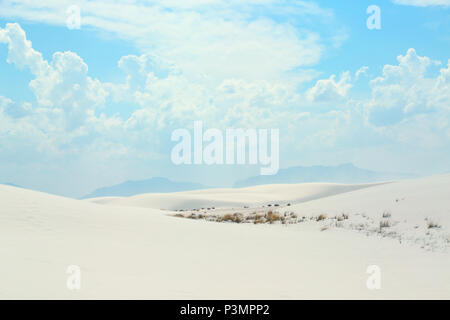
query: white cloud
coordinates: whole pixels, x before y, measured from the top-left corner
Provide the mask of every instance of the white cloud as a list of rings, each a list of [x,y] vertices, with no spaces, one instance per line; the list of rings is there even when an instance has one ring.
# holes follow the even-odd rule
[[[367,72],[369,69],[369,67],[368,66],[364,66],[362,67],[356,71],[355,75],[355,79],[356,81],[359,80],[359,77],[364,74],[367,74]]]
[[[0,16],[9,18],[13,17],[59,25],[65,25],[66,9],[73,4],[80,6],[82,27],[93,27],[110,32],[134,42],[145,53],[151,52],[175,63],[188,77],[210,77],[205,81],[216,81],[216,85],[226,78],[237,77],[250,80],[278,78],[287,71],[303,67],[310,67],[318,62],[326,46],[336,44],[336,38],[345,39],[342,29],[324,27],[332,23],[332,13],[309,1],[295,1],[255,0],[247,2],[234,0],[171,1],[98,1],[70,0],[24,1],[4,0]],[[311,31],[306,24],[300,28],[292,26],[291,21],[302,22],[322,26],[322,35]]]
[[[34,76],[29,85],[36,97],[36,105],[27,103],[20,105],[2,96],[0,105],[2,128],[2,139],[8,139],[8,152],[29,161],[40,158],[36,153],[44,152],[46,157],[72,157],[81,158],[94,153],[97,158],[102,151],[102,158],[111,157],[157,158],[164,154],[169,146],[163,143],[173,128],[189,126],[194,120],[203,119],[208,126],[255,126],[264,122],[273,124],[282,117],[289,118],[286,112],[280,116],[280,111],[295,99],[295,84],[287,87],[285,81],[251,81],[240,79],[227,79],[218,84],[205,85],[188,79],[173,63],[167,62],[155,55],[127,56],[121,58],[117,66],[125,72],[126,77],[123,83],[103,83],[88,76],[88,65],[74,52],[55,52],[50,62],[46,61],[39,52],[33,49],[24,32],[18,24],[8,24],[4,29],[0,28],[1,41],[9,45],[9,61],[19,67],[26,67]],[[118,103],[131,103],[137,107],[128,119],[103,115],[101,107],[107,105],[109,95]],[[14,153],[10,148],[17,148]]]
[[[336,82],[336,76],[331,74],[330,78],[318,80],[314,86],[307,91],[307,96],[310,101],[317,102],[323,102],[338,101],[346,97],[349,90],[352,86],[351,81],[351,77],[349,72],[344,72],[341,76],[340,80]]]
[[[33,49],[30,41],[26,39],[25,33],[19,25],[15,23],[8,23],[4,29],[0,28],[0,43],[4,43],[8,44],[8,53],[7,62],[15,64],[19,69],[28,68],[32,74],[38,76],[46,73],[49,69],[48,63],[43,59],[42,54]]]
[[[432,67],[440,64],[427,57],[422,57],[417,54],[415,50],[410,48],[405,55],[398,56],[398,65],[384,65],[382,76],[376,78],[371,81],[372,91],[372,98],[366,105],[369,121],[378,126],[393,125],[399,123],[404,119],[419,114],[434,112],[438,110],[446,108],[450,102],[450,97],[448,87],[447,69],[443,68],[438,76],[434,77],[427,77],[427,73],[431,65]]]
[[[78,55],[72,52],[56,52],[53,57],[50,63],[43,59],[42,54],[33,49],[30,41],[26,39],[25,33],[18,23],[8,23],[4,29],[0,28],[0,42],[8,43],[8,56],[7,61],[14,64],[20,68],[27,68],[35,77],[29,84],[36,97],[39,106],[63,109],[66,116],[66,123],[67,127],[73,129],[80,125],[85,121],[88,111],[104,104],[107,93],[103,88],[99,81],[91,78],[87,75],[88,67]]]
[[[6,98],[7,97],[0,96],[0,110],[6,115],[12,118],[20,118],[24,117],[30,113],[31,109],[31,104],[29,103],[25,103],[19,104],[10,99]]]
[[[418,6],[422,7],[431,6],[450,6],[450,0],[393,0],[394,3],[402,5]]]

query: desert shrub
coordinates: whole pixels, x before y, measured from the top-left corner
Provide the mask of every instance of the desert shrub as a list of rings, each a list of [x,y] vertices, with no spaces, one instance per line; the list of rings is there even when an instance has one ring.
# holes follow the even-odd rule
[[[428,229],[436,228],[440,228],[441,226],[436,222],[432,220],[428,219],[427,224]]]
[[[268,213],[267,211],[266,218],[267,222],[272,223],[275,221],[280,219],[280,216],[279,216],[275,214],[271,211],[269,211]]]
[[[384,220],[380,221],[380,229],[385,228],[387,228],[391,226],[390,221],[388,220]]]
[[[340,222],[341,221],[347,220],[348,219],[348,215],[343,213],[340,215],[335,216],[335,219]]]
[[[233,219],[233,215],[231,214],[226,214],[222,217],[222,221],[232,221]]]
[[[266,220],[271,224],[276,221],[279,221],[280,219],[280,215],[277,213],[275,213],[271,211],[269,211],[266,216]]]

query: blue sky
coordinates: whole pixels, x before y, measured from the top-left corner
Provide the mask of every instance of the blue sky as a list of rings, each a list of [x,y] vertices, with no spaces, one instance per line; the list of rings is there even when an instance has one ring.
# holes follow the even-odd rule
[[[170,162],[171,132],[178,128],[192,128],[193,122],[201,120],[207,128],[280,128],[280,167],[317,164],[330,165],[351,162],[358,166],[383,171],[429,174],[450,171],[450,0],[314,1],[239,0],[137,1],[22,1],[2,0],[0,11],[0,182],[11,182],[27,187],[69,196],[80,196],[98,187],[128,180],[161,176],[213,185],[228,185],[246,176],[258,174],[260,166],[175,166]],[[378,5],[381,11],[381,30],[369,30],[366,26],[368,5]],[[67,28],[67,9],[75,4],[81,9],[81,29]]]

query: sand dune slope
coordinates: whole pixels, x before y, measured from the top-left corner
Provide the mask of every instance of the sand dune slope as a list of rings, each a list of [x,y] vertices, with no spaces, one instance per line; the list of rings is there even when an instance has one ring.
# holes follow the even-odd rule
[[[371,188],[360,189],[319,199],[301,203],[292,208],[297,211],[309,214],[319,213],[326,211],[330,214],[338,214],[343,212],[350,213],[358,213],[365,214],[369,216],[381,216],[383,212],[390,212],[393,217],[396,216],[400,219],[404,218],[410,220],[415,223],[422,224],[425,217],[429,217],[442,224],[450,225],[450,174],[441,175],[417,179],[394,182],[375,186]]]
[[[360,184],[350,185],[331,183],[304,183],[304,184],[266,185],[237,189],[233,188],[227,189],[212,189],[162,194],[145,194],[129,197],[114,197],[96,198],[85,200],[93,203],[161,209],[174,210],[189,210],[198,208],[213,207],[232,207],[257,206],[275,202],[282,204],[291,203],[298,203],[356,190],[373,187],[385,183]]]
[[[307,223],[287,226],[220,223],[174,218],[157,209],[103,205],[58,197],[12,187],[0,186],[0,298],[68,298],[72,299],[91,298],[170,298],[178,299],[203,298],[283,298],[287,299],[310,298],[450,298],[450,257],[447,253],[426,251],[417,247],[404,245],[386,238],[368,237],[364,234],[336,228],[321,232],[315,223]],[[78,265],[81,269],[81,290],[68,291],[66,268],[70,265]],[[369,290],[366,286],[367,277],[366,270],[369,265],[378,265],[381,269],[381,290]],[[321,205],[312,201],[308,210],[314,211]],[[340,195],[368,191],[372,187]],[[355,197],[355,205],[361,205]]]
[[[379,233],[380,229],[380,223],[387,223],[388,227],[383,229],[383,234],[400,241],[418,244],[424,248],[432,250],[448,250],[450,242],[450,174],[395,182],[331,196],[298,204],[290,209],[300,215],[313,216],[324,214],[330,217],[343,214],[350,216],[348,220],[342,222],[343,226],[352,229],[360,229],[364,232]]]

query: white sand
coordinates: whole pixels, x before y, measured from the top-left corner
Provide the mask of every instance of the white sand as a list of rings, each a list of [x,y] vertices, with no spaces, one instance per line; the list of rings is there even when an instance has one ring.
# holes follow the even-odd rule
[[[87,199],[86,201],[103,204],[109,204],[125,206],[130,206],[172,210],[204,208],[213,206],[218,207],[231,207],[256,206],[275,202],[284,203],[296,203],[308,201],[346,192],[376,186],[384,183],[362,184],[349,185],[330,183],[306,183],[302,184],[291,184],[281,185],[277,184],[257,186],[238,189],[211,189],[169,193],[163,194],[145,194],[129,197],[108,197]]]
[[[136,298],[167,299],[265,298],[269,299],[336,298],[376,299],[387,298],[425,298],[450,299],[450,254],[445,250],[448,245],[450,206],[450,175],[371,186],[346,186],[331,184],[275,185],[242,189],[194,191],[168,195],[143,195],[127,199],[121,198],[94,200],[103,204],[74,200],[7,186],[0,186],[0,298]],[[288,209],[303,214],[313,216],[320,212],[331,216],[346,211],[350,216],[343,228],[334,228],[331,219],[319,222],[305,222],[294,225],[262,225],[221,223],[175,218],[156,208],[176,209],[209,206],[229,206],[258,205],[290,201],[293,205]],[[431,229],[433,237],[425,238],[438,244],[425,246],[412,240],[408,243],[389,236],[383,237],[370,230],[384,210],[390,210],[393,222],[400,221],[394,227],[399,235],[409,236],[409,229],[420,223],[417,233],[431,231],[425,227],[427,216],[440,221],[441,229]],[[82,290],[72,292],[66,288],[67,265],[80,265],[82,273]],[[366,286],[366,267],[375,264],[381,267],[381,290],[369,290]],[[349,230],[359,223],[359,219],[367,219],[367,226],[360,231]],[[331,226],[328,230],[320,232],[322,225]]]

